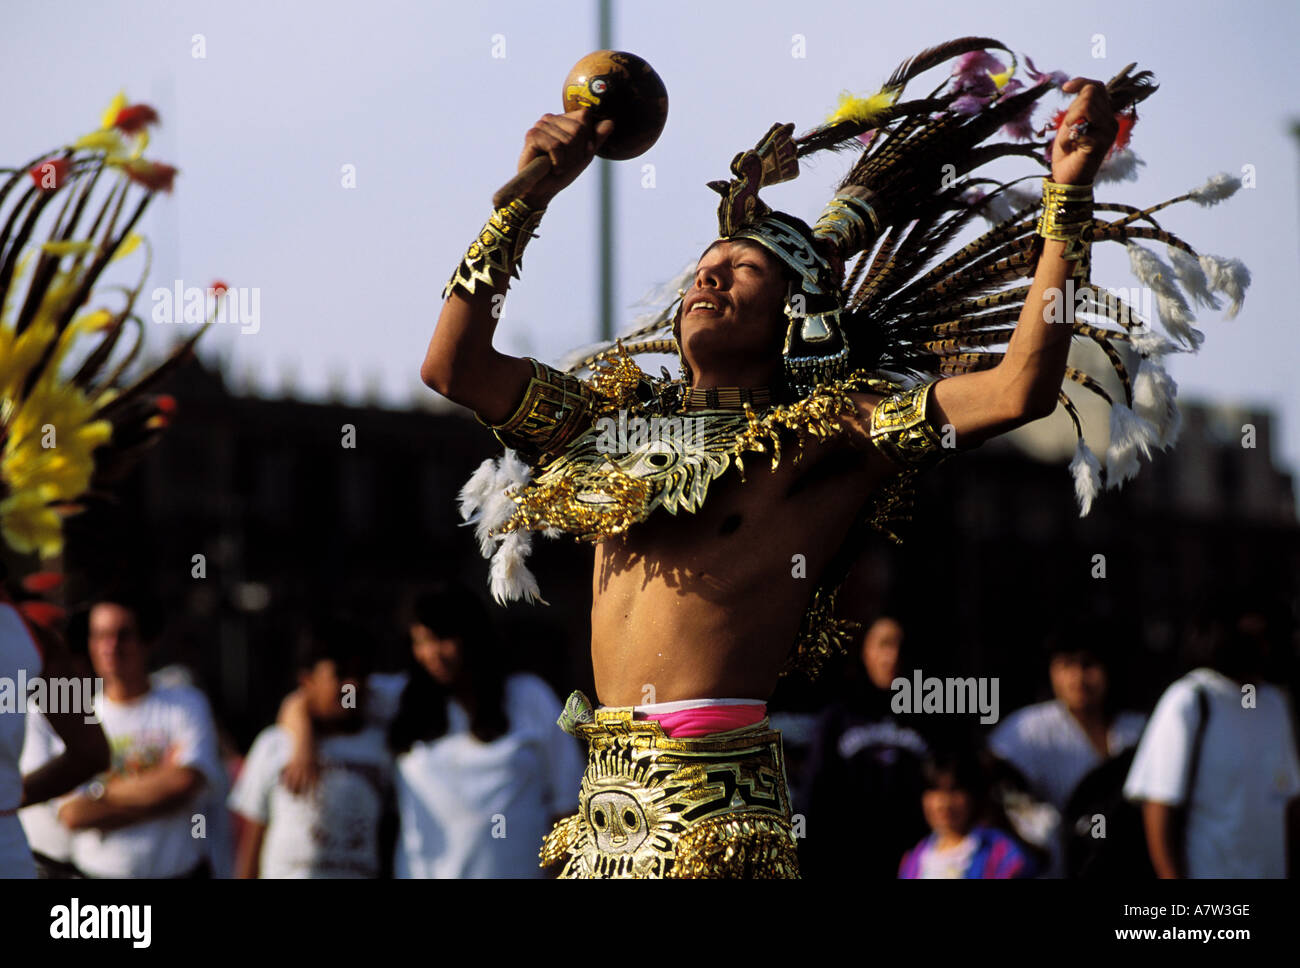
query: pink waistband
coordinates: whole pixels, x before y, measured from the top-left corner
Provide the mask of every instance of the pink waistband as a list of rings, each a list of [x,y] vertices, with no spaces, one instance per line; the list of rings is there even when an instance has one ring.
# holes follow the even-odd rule
[[[712,705],[659,714],[636,713],[636,718],[655,720],[669,737],[684,736],[702,736],[752,725],[762,720],[767,714],[766,704],[737,704],[733,705]]]

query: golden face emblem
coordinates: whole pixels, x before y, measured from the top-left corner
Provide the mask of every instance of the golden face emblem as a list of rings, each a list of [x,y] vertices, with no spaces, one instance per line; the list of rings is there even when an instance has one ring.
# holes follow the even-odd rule
[[[609,790],[592,795],[587,807],[588,821],[596,835],[597,848],[603,852],[622,853],[635,851],[649,836],[649,825],[644,809],[634,796],[622,790]]]

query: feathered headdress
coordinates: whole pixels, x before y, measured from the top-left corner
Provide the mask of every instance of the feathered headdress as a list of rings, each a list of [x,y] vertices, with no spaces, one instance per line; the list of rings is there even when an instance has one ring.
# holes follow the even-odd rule
[[[981,172],[986,164],[1015,157],[1039,169],[1050,168],[1051,141],[1062,114],[1035,130],[1030,116],[1041,98],[1066,80],[1065,73],[1041,73],[1027,57],[1023,71],[1007,47],[992,38],[966,37],[929,49],[906,61],[868,98],[844,94],[826,122],[795,138],[792,125],[774,125],[754,149],[735,156],[732,181],[709,183],[723,195],[719,210],[720,236],[749,238],[767,246],[800,280],[790,291],[803,297],[786,340],[786,367],[800,393],[847,370],[869,369],[921,380],[990,368],[999,362],[1014,329],[1041,251],[1035,224],[1040,198],[1031,175],[1000,181]],[[1134,273],[1149,291],[1164,334],[1159,333],[1123,298],[1086,285],[1075,294],[1075,335],[1098,345],[1118,376],[1124,398],[1115,400],[1093,376],[1069,367],[1066,380],[1110,404],[1110,441],[1105,464],[1106,485],[1115,487],[1136,474],[1138,459],[1171,445],[1179,429],[1174,383],[1160,362],[1164,354],[1197,350],[1204,335],[1193,326],[1192,303],[1219,309],[1218,294],[1229,300],[1229,318],[1239,309],[1250,275],[1239,261],[1201,253],[1157,223],[1155,213],[1185,199],[1208,207],[1239,189],[1241,180],[1219,174],[1197,189],[1144,209],[1118,204],[1095,204],[1091,239],[1126,244]],[[770,211],[757,196],[761,187],[796,176],[800,159],[821,151],[855,152],[858,156],[820,219],[811,228],[792,215]],[[610,343],[585,348],[566,360],[570,373],[589,368],[620,353],[680,353],[681,291],[675,300]],[[1156,90],[1151,75],[1128,66],[1107,83],[1108,98],[1119,116],[1120,132],[1096,181],[1129,180],[1141,163],[1127,146],[1138,104]],[[1073,399],[1062,388],[1059,399],[1075,426],[1078,443],[1071,469],[1082,514],[1087,513],[1102,481],[1102,466],[1084,442],[1082,424]],[[921,73],[956,59],[949,76],[922,98],[902,99],[907,85]],[[982,215],[993,226],[960,248],[955,241]],[[1165,244],[1169,262],[1140,244],[1141,239]],[[1005,52],[1009,65],[990,52]]]
[[[149,240],[133,231],[157,190],[170,191],[177,169],[142,157],[158,115],[148,104],[130,105],[120,93],[105,112],[100,128],[64,147],[2,172],[8,176],[0,187],[0,580],[9,572],[8,594],[18,599],[47,592],[59,583],[49,564],[63,552],[62,521],[105,492],[162,433],[174,408],[173,399],[149,392],[188,356],[212,318],[124,390],[119,385],[143,347],[143,323],[133,308],[151,267]],[[119,308],[90,307],[94,287],[107,266],[143,247],[144,261],[135,286],[113,286],[124,296]],[[91,197],[102,179],[108,192],[87,227]],[[45,213],[55,213],[44,242],[29,246]],[[124,353],[114,353],[129,328],[132,342]]]

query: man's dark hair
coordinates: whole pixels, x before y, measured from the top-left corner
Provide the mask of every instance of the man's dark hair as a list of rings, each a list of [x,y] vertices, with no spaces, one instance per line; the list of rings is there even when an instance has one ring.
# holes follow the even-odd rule
[[[372,640],[366,633],[362,625],[352,615],[337,613],[311,620],[297,644],[295,669],[301,673],[310,673],[320,661],[334,661],[339,678],[363,679],[370,670]]]
[[[1205,664],[1230,678],[1242,680],[1257,676],[1269,679],[1280,678],[1287,651],[1287,646],[1294,632],[1295,618],[1285,603],[1276,597],[1246,589],[1218,593],[1201,611],[1198,622],[1201,633],[1207,637],[1211,647]]]
[[[117,587],[104,592],[93,598],[86,614],[96,605],[105,604],[115,605],[132,613],[140,640],[147,645],[153,643],[162,632],[164,624],[161,610],[156,600],[144,589],[128,587]]]
[[[976,804],[982,804],[987,800],[989,787],[989,773],[978,752],[972,749],[960,748],[935,751],[927,757],[922,768],[923,790],[928,791],[947,786],[968,793]]]
[[[1061,621],[1048,631],[1042,642],[1044,656],[1049,661],[1061,656],[1086,657],[1109,669],[1113,665],[1115,658],[1113,644],[1117,636],[1116,624],[1097,618],[1072,618],[1067,621]]]

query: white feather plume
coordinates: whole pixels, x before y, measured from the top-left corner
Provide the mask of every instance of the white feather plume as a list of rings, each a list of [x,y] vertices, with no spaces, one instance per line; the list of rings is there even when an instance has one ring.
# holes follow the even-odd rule
[[[1146,164],[1130,148],[1124,148],[1113,153],[1102,163],[1096,175],[1094,180],[1101,183],[1112,182],[1135,181],[1138,176],[1137,168]]]
[[[1126,405],[1116,402],[1111,406],[1110,421],[1110,443],[1107,451],[1106,462],[1108,479],[1107,488],[1115,488],[1135,476],[1139,468],[1139,455],[1150,460],[1153,447],[1158,447],[1159,433],[1150,422],[1136,414]]]
[[[526,565],[526,560],[531,550],[531,534],[515,531],[506,535],[492,558],[489,571],[491,595],[500,605],[522,598],[531,603],[549,604],[542,599],[536,578]]]
[[[1173,271],[1154,253],[1135,242],[1129,241],[1126,245],[1132,272],[1141,282],[1156,291],[1167,290],[1172,287],[1172,281],[1175,277]]]
[[[1184,291],[1192,297],[1195,303],[1216,310],[1220,309],[1220,303],[1210,290],[1205,272],[1199,260],[1181,249],[1171,245],[1166,248],[1176,276]]]
[[[1160,363],[1145,358],[1140,365],[1133,384],[1134,411],[1142,418],[1151,423],[1158,431],[1160,449],[1166,449],[1174,443],[1181,428],[1181,415],[1176,402],[1177,384]]]
[[[1076,496],[1080,509],[1080,517],[1086,516],[1090,511],[1093,502],[1101,489],[1100,464],[1097,458],[1081,438],[1077,444],[1073,460],[1069,466],[1074,482]]]
[[[1194,352],[1203,340],[1203,334],[1192,325],[1196,321],[1190,307],[1175,282],[1177,275],[1173,269],[1151,251],[1133,242],[1129,242],[1125,245],[1129,254],[1131,268],[1135,276],[1152,291],[1161,323],[1170,335],[1188,345]]]
[[[1137,352],[1144,357],[1160,357],[1172,352],[1179,352],[1180,348],[1147,325],[1129,331],[1130,343]]]
[[[1156,290],[1155,295],[1156,306],[1161,323],[1169,334],[1190,347],[1193,352],[1197,351],[1205,338],[1203,332],[1192,325],[1195,320],[1190,308],[1180,292],[1176,290]]]
[[[496,478],[497,458],[488,458],[480,464],[460,490],[458,506],[461,517],[467,523],[474,522],[479,511],[488,498]]]
[[[515,505],[510,496],[517,488],[526,484],[531,478],[531,470],[513,450],[507,449],[501,457],[488,460],[481,464],[462,488],[459,497],[460,512],[466,523],[474,525],[481,555],[490,557],[498,540],[491,533],[505,524],[514,515]]]
[[[1238,259],[1231,259],[1210,255],[1201,255],[1199,260],[1211,290],[1222,293],[1229,299],[1230,304],[1225,314],[1228,319],[1235,318],[1241,307],[1246,289],[1251,284],[1251,275],[1247,267]]]
[[[1242,185],[1241,178],[1221,172],[1210,177],[1206,183],[1188,193],[1193,201],[1204,207],[1210,207],[1232,196]]]

